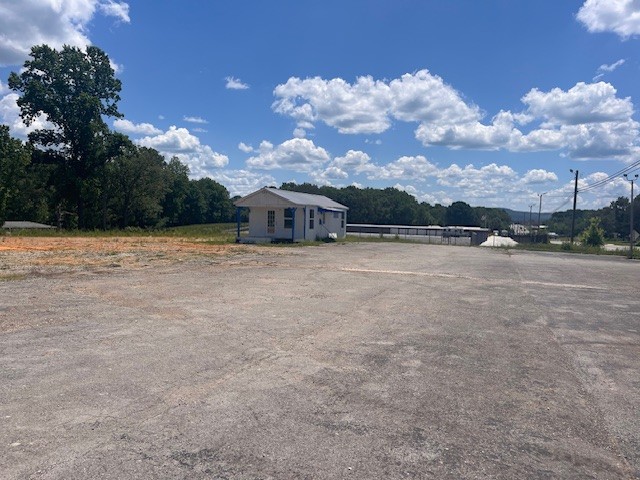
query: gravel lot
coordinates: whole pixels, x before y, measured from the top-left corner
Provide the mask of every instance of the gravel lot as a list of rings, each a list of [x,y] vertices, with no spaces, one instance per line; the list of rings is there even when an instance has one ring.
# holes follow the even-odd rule
[[[430,245],[362,243],[300,248],[255,248],[222,253],[164,252],[162,261],[96,262],[90,267],[25,268],[17,259],[25,252],[0,251],[0,291],[0,479],[163,478],[175,479],[358,478],[595,478],[640,478],[640,263],[619,258],[503,251]]]

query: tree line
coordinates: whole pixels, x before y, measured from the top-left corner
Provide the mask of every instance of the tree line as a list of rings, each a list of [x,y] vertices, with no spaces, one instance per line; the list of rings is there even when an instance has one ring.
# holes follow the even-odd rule
[[[607,206],[597,210],[585,210],[577,209],[575,216],[575,229],[574,233],[577,235],[586,230],[591,225],[592,219],[597,219],[598,224],[607,238],[617,238],[628,239],[630,231],[630,217],[631,203],[629,197],[619,197]],[[548,223],[549,230],[564,236],[570,235],[573,214],[572,209],[564,212],[554,212]],[[640,194],[634,198],[634,222],[635,230],[640,230]]]
[[[383,189],[369,188],[359,188],[352,186],[340,188],[329,186],[319,186],[308,183],[299,184],[291,183],[285,183],[279,188],[288,190],[327,196],[337,202],[349,207],[348,220],[351,223],[389,224],[402,225],[478,226],[496,230],[508,229],[511,222],[509,215],[505,210],[498,208],[472,207],[466,203],[459,201],[447,206],[439,204],[431,205],[426,202],[419,202],[414,196],[392,187]]]
[[[84,51],[66,45],[59,51],[42,45],[33,47],[21,73],[11,73],[8,84],[11,89],[20,94],[18,101],[21,117],[26,125],[36,124],[40,126],[29,134],[27,143],[11,137],[8,126],[0,124],[0,225],[6,220],[29,220],[81,229],[141,227],[154,227],[230,221],[234,216],[232,202],[225,187],[209,178],[189,180],[189,168],[176,157],[167,162],[157,150],[136,145],[125,135],[110,130],[104,119],[122,117],[117,107],[121,83],[115,76],[107,55],[97,47],[91,46]],[[48,121],[42,125],[39,117],[43,113]]]

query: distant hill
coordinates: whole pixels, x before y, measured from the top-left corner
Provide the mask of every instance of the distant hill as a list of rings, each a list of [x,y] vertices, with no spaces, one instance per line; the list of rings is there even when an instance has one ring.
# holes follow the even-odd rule
[[[518,223],[523,223],[528,224],[530,212],[528,211],[516,211],[506,208],[502,208],[510,217],[513,222]],[[540,222],[547,222],[551,218],[552,214],[548,213],[542,212],[540,216]],[[538,218],[538,214],[537,210],[532,212],[532,222],[537,224]]]

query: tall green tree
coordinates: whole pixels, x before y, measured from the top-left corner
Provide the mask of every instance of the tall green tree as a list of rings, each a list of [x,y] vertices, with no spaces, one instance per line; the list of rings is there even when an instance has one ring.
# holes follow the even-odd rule
[[[464,202],[460,201],[454,202],[447,208],[445,215],[445,221],[446,225],[457,226],[479,226],[479,222],[476,214],[471,206]]]
[[[45,223],[54,220],[50,207],[50,202],[53,197],[54,190],[50,187],[51,167],[45,163],[40,163],[38,156],[34,156],[33,150],[29,144],[24,144],[20,139],[11,138],[7,125],[0,125],[0,225],[6,220],[27,220]]]
[[[12,138],[6,125],[0,125],[0,227],[11,213],[9,209],[10,206],[20,194],[20,188],[22,181],[26,175],[26,169],[30,162],[30,150],[19,140]]]
[[[162,202],[167,192],[165,170],[167,166],[162,156],[156,150],[144,147],[137,147],[134,151],[118,157],[108,164],[107,170],[112,188],[111,203],[118,224],[122,228],[132,225],[140,227],[155,226],[162,217]]]
[[[185,219],[186,201],[189,191],[189,167],[181,162],[177,157],[173,157],[169,162],[165,171],[167,187],[168,191],[162,203],[165,221],[167,225],[173,226],[181,224]]]
[[[106,54],[95,46],[87,47],[86,51],[66,45],[59,51],[45,45],[33,47],[21,73],[12,72],[9,78],[9,87],[20,94],[18,103],[23,121],[28,125],[32,124],[40,115],[44,115],[49,125],[31,132],[29,138],[36,148],[46,151],[56,162],[61,172],[58,177],[62,184],[58,186],[65,201],[76,204],[79,227],[85,228],[85,198],[89,197],[92,182],[99,174],[107,159],[102,148],[109,133],[104,117],[122,117],[117,108],[121,83],[117,78]]]

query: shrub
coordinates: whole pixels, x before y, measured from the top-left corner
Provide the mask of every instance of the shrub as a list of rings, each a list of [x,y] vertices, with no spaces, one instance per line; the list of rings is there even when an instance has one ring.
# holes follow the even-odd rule
[[[583,245],[594,247],[601,247],[604,243],[604,230],[600,226],[600,219],[597,217],[591,217],[589,225],[582,234],[581,238]]]

